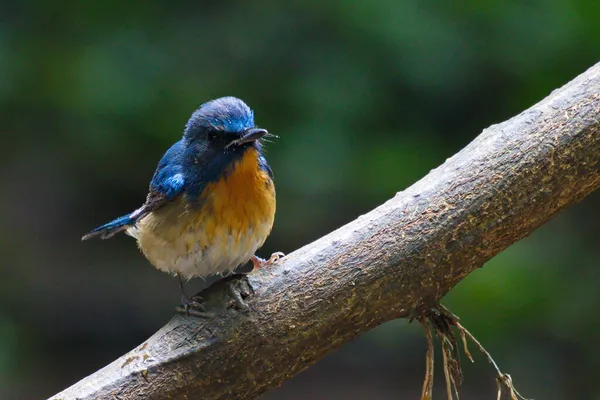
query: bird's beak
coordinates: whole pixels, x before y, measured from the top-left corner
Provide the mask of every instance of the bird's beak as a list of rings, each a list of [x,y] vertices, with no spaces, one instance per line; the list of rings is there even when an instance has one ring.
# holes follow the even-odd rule
[[[226,145],[225,148],[229,148],[231,146],[236,145],[238,146],[247,143],[253,142],[259,139],[268,134],[267,130],[259,128],[250,128],[244,132],[242,137],[238,139],[234,140]]]

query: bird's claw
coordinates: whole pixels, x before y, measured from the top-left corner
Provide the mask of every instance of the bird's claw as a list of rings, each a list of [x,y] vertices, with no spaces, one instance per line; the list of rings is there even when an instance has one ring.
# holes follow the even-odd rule
[[[213,314],[202,309],[193,308],[189,306],[186,306],[182,305],[175,308],[176,312],[187,316],[191,316],[204,319],[207,319],[213,316]]]
[[[268,261],[267,259],[267,264],[272,264],[276,263],[280,259],[286,256],[285,255],[283,252],[274,252],[270,257]]]
[[[263,259],[255,255],[251,257],[251,259],[253,266],[253,270],[256,270],[266,266],[269,266],[275,263],[285,256],[286,255],[282,252],[276,252],[272,254],[268,260]]]
[[[232,281],[228,281],[226,286],[231,299],[229,306],[241,312],[246,313],[250,311],[250,307],[248,305],[245,301],[245,299],[252,294],[250,291],[246,291],[238,282]]]
[[[212,316],[212,314],[206,310],[203,304],[198,300],[202,300],[202,297],[195,296],[190,299],[187,296],[183,295],[182,296],[181,306],[176,307],[176,312],[183,314],[187,316],[192,316],[200,318],[208,318]]]

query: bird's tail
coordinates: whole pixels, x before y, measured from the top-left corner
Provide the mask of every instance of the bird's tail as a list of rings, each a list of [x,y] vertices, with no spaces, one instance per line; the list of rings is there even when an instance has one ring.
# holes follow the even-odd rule
[[[138,211],[122,216],[108,223],[94,229],[82,237],[82,240],[90,239],[98,236],[102,239],[107,239],[122,231],[123,231],[134,225],[140,216]]]

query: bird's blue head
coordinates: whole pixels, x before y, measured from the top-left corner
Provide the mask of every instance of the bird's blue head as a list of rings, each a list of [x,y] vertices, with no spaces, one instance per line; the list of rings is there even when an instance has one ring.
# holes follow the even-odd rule
[[[254,122],[254,112],[241,100],[234,97],[223,97],[203,103],[192,115],[187,124],[184,133],[184,138],[188,141],[209,141],[216,145],[220,145],[224,148],[254,143],[268,132],[262,129],[256,128]]]
[[[255,127],[253,111],[240,99],[233,97],[223,97],[203,103],[192,115],[186,125],[183,137],[186,164],[190,172],[195,176],[194,181],[200,185],[216,179],[229,171],[228,167],[249,152],[245,151],[252,148],[257,150],[260,156],[260,162],[268,168],[261,152],[262,148],[259,139],[268,134],[267,130]]]

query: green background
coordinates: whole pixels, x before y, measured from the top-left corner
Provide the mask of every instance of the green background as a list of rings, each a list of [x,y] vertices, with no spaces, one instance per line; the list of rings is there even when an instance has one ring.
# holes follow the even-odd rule
[[[503,1],[280,1],[167,2],[153,1],[44,1],[2,2],[0,13],[0,399],[38,399],[52,395],[136,346],[168,320],[180,296],[175,281],[150,267],[129,237],[121,235],[107,242],[79,242],[80,236],[91,228],[138,207],[144,199],[150,177],[162,153],[179,138],[187,118],[201,102],[225,95],[240,96],[255,110],[257,123],[281,137],[266,149],[276,177],[278,209],[274,231],[259,254],[296,249],[377,206],[423,176],[467,144],[486,127],[521,112],[597,62],[600,51],[600,4],[596,0],[511,2]],[[540,399],[600,399],[599,283],[600,195],[596,193],[498,256],[465,279],[443,300],[509,372],[525,396]],[[373,330],[267,395],[266,399],[418,399],[423,376],[426,344],[420,325],[397,320]],[[462,399],[495,399],[495,385],[492,367],[479,355],[475,364],[466,366]],[[443,399],[443,374],[437,370],[436,395]]]

